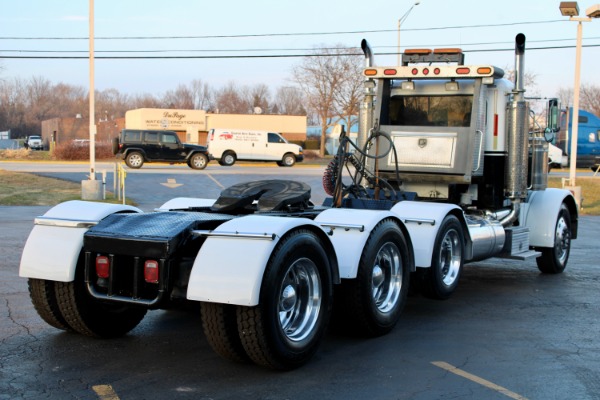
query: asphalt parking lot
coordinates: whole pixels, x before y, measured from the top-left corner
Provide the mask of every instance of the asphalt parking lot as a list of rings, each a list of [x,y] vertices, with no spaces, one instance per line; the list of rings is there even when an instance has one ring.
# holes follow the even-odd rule
[[[519,262],[497,259],[467,265],[458,290],[448,301],[434,301],[418,296],[410,297],[400,323],[392,333],[380,338],[366,340],[332,328],[319,352],[305,367],[286,373],[277,373],[251,365],[235,364],[221,359],[211,351],[203,336],[199,316],[194,310],[153,311],[126,337],[113,340],[95,340],[57,330],[45,324],[37,315],[29,299],[26,280],[17,277],[20,255],[35,216],[43,214],[48,207],[0,207],[0,342],[0,399],[150,399],[154,398],[225,399],[251,398],[280,399],[600,399],[600,270],[597,241],[600,234],[600,217],[581,217],[579,239],[574,240],[568,269],[561,275],[541,275],[533,261]],[[160,172],[184,181],[183,177],[169,170]],[[234,178],[215,174],[219,183]],[[316,174],[301,179],[316,180]]]

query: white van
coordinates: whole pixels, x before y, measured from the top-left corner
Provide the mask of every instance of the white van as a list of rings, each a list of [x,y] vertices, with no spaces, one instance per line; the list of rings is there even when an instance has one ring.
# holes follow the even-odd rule
[[[303,161],[303,150],[300,146],[288,143],[280,134],[266,131],[236,130],[238,129],[212,129],[208,132],[207,141],[207,146],[209,154],[222,165],[227,166],[231,166],[238,160],[265,161],[276,161],[279,166],[292,166],[297,162]]]

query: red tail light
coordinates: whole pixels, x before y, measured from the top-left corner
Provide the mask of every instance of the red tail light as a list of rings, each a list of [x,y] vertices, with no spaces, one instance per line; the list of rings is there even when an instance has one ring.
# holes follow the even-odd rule
[[[109,277],[110,273],[110,265],[109,258],[106,256],[99,256],[97,257],[96,258],[96,273],[99,278],[103,278],[105,279]]]
[[[144,278],[147,283],[158,283],[159,281],[159,265],[157,261],[153,260],[147,260],[144,264]]]

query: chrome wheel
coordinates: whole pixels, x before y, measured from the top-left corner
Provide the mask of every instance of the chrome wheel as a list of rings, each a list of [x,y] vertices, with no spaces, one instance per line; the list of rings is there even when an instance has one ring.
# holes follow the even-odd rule
[[[447,286],[452,286],[458,277],[462,261],[462,245],[459,238],[459,234],[456,230],[452,229],[447,231],[441,243],[438,263],[438,267],[441,271],[442,282]]]
[[[300,258],[290,266],[283,280],[279,297],[278,309],[280,326],[283,333],[289,340],[296,342],[306,339],[313,331],[317,321],[321,307],[322,292],[319,274],[317,267],[313,261],[307,258]]]
[[[571,238],[569,225],[561,214],[557,222],[555,236],[555,243],[554,250],[556,255],[557,261],[561,264],[565,264],[569,254],[570,246],[570,238]]]
[[[380,249],[375,258],[372,273],[372,295],[375,305],[380,312],[385,313],[393,310],[400,296],[403,278],[402,261],[400,253],[395,244],[387,241]]]

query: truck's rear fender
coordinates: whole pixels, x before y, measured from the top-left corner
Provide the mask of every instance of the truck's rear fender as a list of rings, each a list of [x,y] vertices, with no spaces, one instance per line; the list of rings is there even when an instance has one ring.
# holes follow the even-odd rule
[[[396,221],[404,235],[411,252],[408,256],[410,261],[411,269],[414,269],[411,238],[403,223],[392,213],[388,211],[382,211],[336,208],[332,208],[321,213],[315,218],[315,222],[322,226],[329,234],[337,255],[341,279],[352,279],[356,278],[362,252],[371,232],[379,222],[385,219],[390,218]]]
[[[195,231],[194,234],[207,236],[193,264],[187,291],[187,298],[191,300],[250,306],[258,305],[264,271],[278,242],[289,232],[302,228],[309,229],[319,236],[326,252],[328,254],[334,282],[339,282],[338,264],[334,248],[324,230],[312,220],[301,218],[290,218],[269,216],[251,215],[227,221],[212,231]]]
[[[198,208],[211,207],[216,200],[214,199],[192,198],[184,197],[172,198],[174,199],[169,200],[155,210],[158,211],[164,211],[183,210],[191,208]]]
[[[409,201],[402,201],[394,206],[390,211],[402,221],[409,233],[412,240],[416,267],[426,268],[431,266],[434,242],[442,222],[447,215],[452,214],[458,218],[463,228],[466,255],[471,253],[472,242],[464,215],[461,209],[456,205],[444,203],[421,202]]]
[[[21,277],[42,279],[65,282],[73,281],[78,259],[83,246],[83,236],[88,229],[110,214],[122,212],[143,212],[135,207],[124,205],[82,201],[75,200],[62,203],[50,209],[42,216],[35,219],[34,226],[27,240],[22,254],[19,273]]]
[[[520,224],[529,228],[530,235],[529,240],[530,247],[554,247],[556,220],[562,204],[564,203],[569,210],[571,222],[571,238],[576,240],[578,228],[578,209],[574,198],[570,191],[563,189],[549,188],[542,191],[532,191],[529,196],[527,202],[522,205],[519,218]]]

